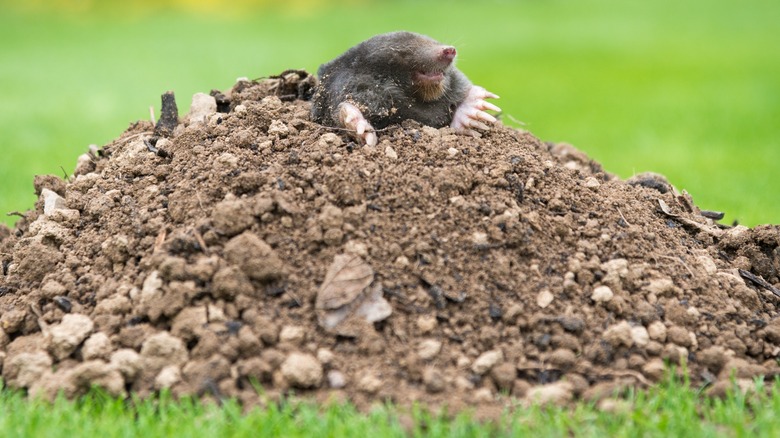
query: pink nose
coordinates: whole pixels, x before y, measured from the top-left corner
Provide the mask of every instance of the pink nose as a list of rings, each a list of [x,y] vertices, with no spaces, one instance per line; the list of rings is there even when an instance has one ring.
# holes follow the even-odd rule
[[[441,55],[441,59],[445,61],[451,61],[455,58],[456,54],[457,53],[455,48],[453,47],[445,47],[442,51]]]

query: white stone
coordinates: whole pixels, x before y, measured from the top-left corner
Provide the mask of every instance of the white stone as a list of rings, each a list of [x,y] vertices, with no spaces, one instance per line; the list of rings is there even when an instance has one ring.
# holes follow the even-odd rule
[[[397,152],[392,148],[393,147],[388,145],[385,149],[385,156],[390,159],[394,160],[398,159],[398,157]]]
[[[297,388],[313,388],[319,386],[323,377],[323,369],[321,364],[314,356],[305,353],[293,352],[285,359],[281,366],[281,373],[290,385]]]
[[[486,373],[494,366],[499,363],[503,361],[504,358],[502,350],[492,350],[481,354],[472,364],[471,367],[472,371],[477,374],[482,375]]]
[[[607,286],[601,286],[595,287],[591,295],[592,300],[598,303],[604,303],[610,301],[614,296],[613,291]]]
[[[655,321],[650,324],[647,329],[650,339],[660,342],[665,342],[667,334],[667,329],[663,322],[659,321]]]
[[[592,177],[588,177],[585,181],[585,187],[594,190],[598,189],[600,187],[600,183],[599,182],[596,178]]]
[[[424,339],[418,346],[418,356],[423,360],[429,360],[434,358],[438,355],[441,350],[442,345],[441,341],[433,339]]]
[[[327,378],[329,387],[334,389],[338,389],[342,388],[346,386],[346,376],[341,372],[337,370],[330,370],[327,374]]]
[[[547,289],[543,289],[537,296],[537,303],[539,307],[544,308],[548,307],[554,299],[554,295]]]
[[[208,311],[208,319],[210,323],[222,323],[227,322],[227,318],[222,308],[218,306],[210,303],[207,307]]]
[[[55,192],[44,187],[41,192],[41,196],[44,201],[44,214],[47,216],[51,215],[55,210],[64,209],[66,208],[65,198],[63,198]]]
[[[647,329],[643,326],[635,326],[637,327],[632,327],[631,332],[631,337],[635,345],[642,347],[646,346],[650,340],[649,335]]]
[[[295,344],[299,343],[304,340],[305,336],[305,329],[300,326],[286,325],[281,328],[279,335],[279,342],[286,342]]]
[[[209,116],[217,111],[217,105],[214,97],[203,93],[196,93],[193,95],[189,115],[189,119],[190,123],[202,123],[206,121]]]
[[[406,256],[400,255],[402,256],[397,257],[395,261],[394,262],[395,265],[401,267],[405,267],[409,266],[410,262],[408,258]]]
[[[474,232],[472,236],[472,240],[475,245],[487,245],[488,243],[488,236],[486,233],[477,231],[479,232]]]

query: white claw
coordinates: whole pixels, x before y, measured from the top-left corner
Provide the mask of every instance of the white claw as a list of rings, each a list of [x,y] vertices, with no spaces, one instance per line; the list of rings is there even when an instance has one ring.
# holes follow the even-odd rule
[[[373,127],[365,118],[358,108],[354,105],[348,102],[342,102],[339,106],[339,117],[343,126],[348,130],[362,143],[372,146],[377,145],[377,137]]]
[[[371,146],[376,146],[377,142],[377,137],[376,133],[372,131],[373,132],[366,132],[364,136],[364,138],[366,145]]]
[[[471,120],[468,122],[470,127],[479,129],[484,130],[489,130],[489,126],[483,123],[476,120]]]
[[[463,102],[457,108],[453,116],[451,127],[460,133],[477,137],[481,137],[481,134],[473,129],[485,130],[489,130],[489,125],[484,122],[492,124],[498,121],[493,115],[486,113],[485,110],[495,111],[500,112],[500,108],[484,100],[488,98],[498,98],[498,96],[478,86],[472,86]]]
[[[480,101],[479,104],[479,109],[484,110],[489,110],[499,112],[501,112],[501,109],[495,105],[491,103],[484,101]]]
[[[477,111],[473,118],[476,120],[477,119],[485,121],[490,123],[494,123],[498,120],[497,119],[491,115],[483,111]]]

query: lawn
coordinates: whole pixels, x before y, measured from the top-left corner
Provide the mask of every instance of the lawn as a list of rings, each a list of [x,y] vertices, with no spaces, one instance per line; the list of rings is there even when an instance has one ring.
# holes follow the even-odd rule
[[[26,210],[33,205],[32,178],[36,173],[70,174],[80,153],[116,138],[131,121],[149,118],[150,105],[159,113],[159,94],[174,89],[183,113],[193,92],[229,88],[237,77],[263,77],[292,67],[315,71],[318,65],[373,34],[398,29],[414,30],[458,46],[460,68],[475,82],[499,94],[504,123],[525,128],[545,140],[570,142],[623,178],[649,169],[666,175],[678,188],[688,190],[703,208],[726,211],[726,220],[747,224],[780,223],[780,135],[780,31],[780,2],[765,0],[737,2],[686,1],[624,2],[619,0],[567,1],[352,1],[329,5],[315,1],[292,2],[290,7],[251,8],[244,0],[228,11],[201,0],[198,9],[164,5],[184,3],[144,1],[138,9],[106,3],[58,1],[62,8],[44,10],[33,5],[44,3],[0,1],[0,212],[5,223],[14,223],[5,212]],[[125,403],[96,396],[76,404],[59,401],[53,406],[23,400],[19,394],[0,391],[0,436],[163,436],[170,434],[198,436],[257,435],[259,430],[286,436],[400,436],[413,418],[413,432],[438,436],[548,435],[619,436],[772,436],[779,427],[780,393],[776,385],[771,397],[732,397],[724,401],[706,399],[683,384],[670,384],[631,396],[627,409],[607,414],[585,403],[570,409],[529,409],[487,426],[464,416],[450,420],[381,409],[366,417],[344,406],[319,410],[311,406],[273,408],[243,416],[233,403],[220,407],[148,402],[133,410]]]
[[[737,220],[744,224],[780,223],[780,205],[777,201],[780,167],[780,48],[777,24],[780,20],[780,3],[764,0],[713,3],[703,0],[683,2],[664,0],[648,3],[605,0],[574,2],[560,0],[467,2],[357,1],[328,5],[315,1],[296,1],[286,8],[251,8],[243,1],[226,11],[205,0],[185,10],[143,0],[138,8],[109,3],[81,11],[93,2],[58,2],[70,6],[52,10],[0,0],[0,147],[4,153],[0,165],[0,212],[24,211],[33,205],[32,175],[71,173],[77,157],[91,144],[101,145],[117,137],[130,121],[149,118],[149,106],[159,109],[159,95],[168,89],[177,92],[180,110],[185,113],[193,92],[229,88],[237,77],[262,77],[293,67],[315,71],[318,65],[373,34],[398,29],[412,29],[458,46],[460,67],[475,82],[499,94],[507,125],[517,120],[543,140],[571,142],[623,178],[648,169],[665,174],[678,188],[688,190],[702,207],[727,212],[726,222]]]
[[[542,407],[518,408],[515,412],[490,421],[479,420],[473,413],[462,413],[455,416],[432,415],[420,408],[402,409],[379,405],[369,413],[360,413],[349,405],[337,404],[321,408],[309,403],[289,403],[245,412],[232,400],[220,406],[187,400],[175,402],[164,395],[160,399],[143,401],[114,399],[95,393],[74,403],[59,399],[54,404],[27,401],[18,393],[7,391],[0,393],[0,430],[4,437],[137,437],[149,438],[158,436],[207,437],[370,437],[374,438],[411,436],[448,437],[554,437],[567,436],[590,437],[626,437],[647,436],[670,437],[776,437],[780,421],[780,383],[776,382],[766,392],[762,383],[757,383],[755,393],[747,395],[736,392],[723,399],[707,398],[685,383],[668,381],[648,391],[629,394],[605,410],[584,402],[573,408]]]

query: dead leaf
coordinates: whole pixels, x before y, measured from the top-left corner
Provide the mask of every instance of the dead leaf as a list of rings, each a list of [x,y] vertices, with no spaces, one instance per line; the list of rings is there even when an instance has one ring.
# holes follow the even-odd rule
[[[371,283],[374,277],[374,272],[370,265],[357,255],[347,254],[342,254],[335,257],[317,294],[315,305],[317,309],[337,309],[353,302]]]
[[[677,215],[671,212],[671,210],[667,204],[666,203],[666,202],[661,199],[657,199],[657,200],[662,211],[662,212],[668,216],[673,217],[677,217]]]
[[[357,336],[361,332],[355,328],[386,319],[392,314],[392,307],[388,301],[383,298],[381,283],[376,283],[372,286],[374,278],[374,272],[370,265],[357,255],[343,254],[335,257],[317,294],[315,305],[317,310],[319,323],[324,329],[343,336]]]
[[[383,320],[390,316],[392,312],[392,308],[389,302],[382,297],[382,287],[377,283],[366,295],[365,299],[355,313],[355,315],[361,317],[371,323]]]

